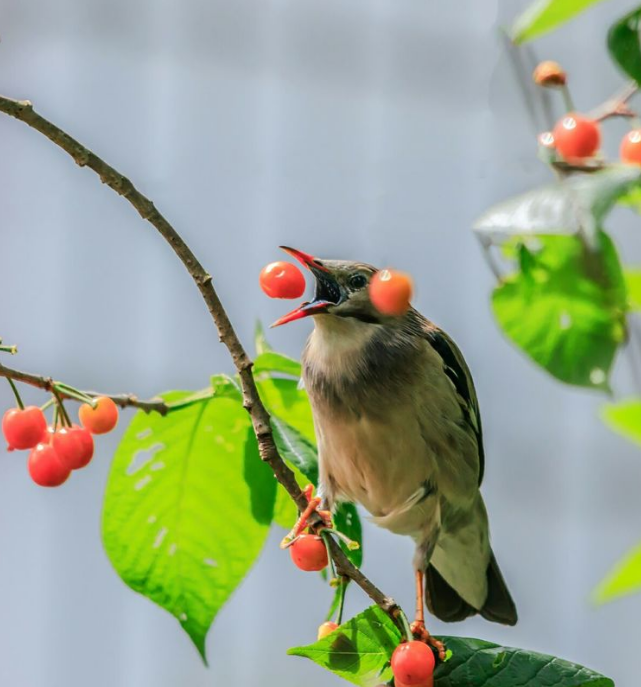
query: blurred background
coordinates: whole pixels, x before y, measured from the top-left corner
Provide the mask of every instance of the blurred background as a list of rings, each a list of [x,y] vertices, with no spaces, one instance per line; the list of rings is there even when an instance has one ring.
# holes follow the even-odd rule
[[[417,284],[417,307],[457,339],[475,376],[484,421],[487,469],[483,490],[490,510],[494,547],[519,607],[520,623],[512,630],[475,619],[448,628],[433,620],[431,630],[472,636],[558,655],[602,671],[622,685],[635,684],[641,594],[595,609],[588,595],[616,559],[641,537],[640,451],[606,429],[596,417],[603,396],[562,386],[533,365],[502,337],[490,314],[489,295],[494,282],[469,227],[488,205],[550,179],[536,155],[535,133],[500,32],[527,3],[521,1],[331,0],[3,0],[0,9],[0,90],[6,96],[31,99],[39,110],[133,179],[180,231],[211,273],[241,337],[250,345],[256,319],[269,323],[288,309],[288,303],[268,301],[258,289],[257,275],[264,263],[281,258],[276,246],[285,243],[325,257],[357,259],[410,271]],[[101,500],[117,435],[101,440],[93,465],[59,490],[43,490],[30,483],[22,454],[0,455],[0,684],[15,687],[202,687],[221,684],[338,685],[340,681],[310,662],[284,655],[287,647],[312,641],[332,595],[316,576],[300,574],[278,549],[275,530],[258,564],[219,616],[208,637],[209,670],[171,615],[129,590],[111,569],[99,539]],[[232,370],[196,289],[163,240],[122,200],[40,135],[4,115],[0,120],[0,336],[20,346],[20,357],[6,362],[86,388],[148,396],[169,388],[201,388],[210,373]],[[590,109],[624,82],[608,60],[604,44],[606,26],[635,4],[616,1],[595,8],[534,45],[539,57],[559,60],[571,74],[578,108]],[[413,604],[412,542],[366,525],[365,572],[409,609]],[[630,230],[639,217],[618,213],[614,235],[628,262],[641,262],[641,239]],[[274,347],[297,357],[311,324],[303,322],[269,333]],[[619,360],[613,384],[621,394],[631,390],[625,358]],[[348,614],[364,609],[368,600],[354,587],[348,595]],[[13,403],[8,385],[1,384],[0,408]],[[615,145],[620,133],[605,135]]]

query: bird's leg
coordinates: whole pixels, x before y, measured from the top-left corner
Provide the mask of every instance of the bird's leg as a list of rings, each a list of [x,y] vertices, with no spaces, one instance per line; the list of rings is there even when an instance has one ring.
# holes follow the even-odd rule
[[[322,500],[319,496],[313,497],[314,488],[310,483],[303,491],[308,503],[307,507],[302,511],[293,528],[282,540],[280,546],[282,548],[286,548],[291,545],[307,526],[307,522],[312,513],[316,512],[321,518],[323,522],[323,527],[331,529],[333,525],[331,514],[329,511],[319,509]]]
[[[444,661],[446,656],[445,647],[443,643],[432,636],[426,628],[424,616],[424,572],[421,570],[416,570],[415,574],[416,584],[416,612],[415,619],[410,628],[415,638],[424,642],[432,646],[437,651],[440,660]]]

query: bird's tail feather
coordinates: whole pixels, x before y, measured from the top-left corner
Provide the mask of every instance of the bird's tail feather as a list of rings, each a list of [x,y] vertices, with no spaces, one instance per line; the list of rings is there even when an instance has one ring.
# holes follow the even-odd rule
[[[485,603],[481,609],[476,609],[464,600],[456,591],[440,574],[432,563],[428,567],[425,574],[425,594],[427,607],[431,613],[444,622],[457,622],[479,613],[487,620],[508,625],[514,625],[517,621],[517,611],[495,558],[492,553],[487,570],[488,593]]]
[[[518,619],[516,607],[505,582],[493,552],[487,569],[488,591],[487,598],[483,607],[480,611],[481,615],[487,620],[507,625],[515,625]]]
[[[461,621],[479,612],[469,604],[447,583],[434,566],[430,564],[425,573],[425,598],[427,607],[432,614],[444,622],[454,622]]]

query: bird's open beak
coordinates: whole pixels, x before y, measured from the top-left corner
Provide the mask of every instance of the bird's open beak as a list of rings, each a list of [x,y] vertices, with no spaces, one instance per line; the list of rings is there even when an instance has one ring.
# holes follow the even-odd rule
[[[342,298],[341,288],[332,275],[329,269],[311,255],[289,247],[281,246],[280,248],[296,259],[313,274],[316,280],[316,287],[313,301],[303,303],[299,307],[285,315],[272,324],[271,327],[279,326],[308,316],[327,312],[328,308],[341,302]]]

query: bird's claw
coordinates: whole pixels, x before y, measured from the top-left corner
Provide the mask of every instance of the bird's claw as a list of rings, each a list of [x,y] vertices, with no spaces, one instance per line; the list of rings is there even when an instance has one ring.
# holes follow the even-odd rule
[[[308,526],[308,520],[313,513],[317,513],[323,523],[315,529],[319,530],[328,529],[333,529],[333,524],[331,512],[326,510],[319,510],[322,501],[320,497],[313,497],[314,486],[310,484],[303,491],[308,503],[307,507],[300,515],[293,528],[283,539],[280,544],[280,549],[288,548]]]
[[[432,636],[427,629],[423,621],[417,620],[410,625],[410,629],[415,639],[424,642],[435,649],[441,662],[445,661],[446,657],[446,651],[444,643]]]

